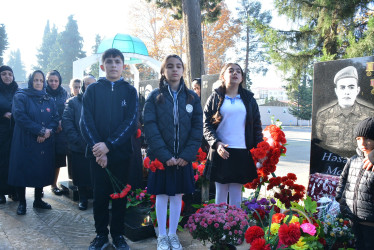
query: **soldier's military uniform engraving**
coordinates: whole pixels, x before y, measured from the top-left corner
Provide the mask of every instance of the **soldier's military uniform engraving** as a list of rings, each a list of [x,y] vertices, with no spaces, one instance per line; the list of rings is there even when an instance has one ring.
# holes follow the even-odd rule
[[[334,78],[335,92],[338,100],[320,109],[317,114],[316,119],[316,132],[317,136],[322,142],[324,144],[332,149],[348,151],[354,151],[355,149],[354,145],[353,130],[358,121],[374,116],[374,109],[364,104],[364,102],[356,98],[360,92],[360,86],[359,88],[357,69],[353,66],[348,66],[337,72]]]

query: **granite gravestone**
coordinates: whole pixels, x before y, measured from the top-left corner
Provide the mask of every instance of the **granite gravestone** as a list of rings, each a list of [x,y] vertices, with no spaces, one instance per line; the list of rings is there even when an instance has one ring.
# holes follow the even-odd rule
[[[364,57],[333,61],[316,63],[314,67],[314,77],[313,96],[312,133],[310,167],[310,174],[319,173],[338,176],[343,169],[347,159],[353,156],[357,145],[353,133],[353,129],[358,122],[368,117],[374,116],[374,96],[371,91],[374,85],[374,57]]]
[[[219,74],[215,74],[211,75],[203,75],[201,79],[202,83],[201,90],[201,103],[204,110],[205,104],[207,100],[211,94],[213,90],[213,84],[216,83],[219,77]]]

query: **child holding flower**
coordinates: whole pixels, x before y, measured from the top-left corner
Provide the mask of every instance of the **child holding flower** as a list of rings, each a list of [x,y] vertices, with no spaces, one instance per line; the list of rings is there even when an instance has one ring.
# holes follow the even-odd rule
[[[374,150],[374,118],[367,118],[357,124],[354,130],[354,136],[357,142],[357,155],[355,155],[348,160],[341,174],[336,194],[336,199],[340,204],[340,208],[342,213],[353,221],[353,228],[356,238],[356,245],[357,249],[374,249],[374,172],[368,171],[362,167],[363,165],[364,158],[367,158],[368,154]]]
[[[202,110],[199,97],[192,91],[187,88],[183,80],[184,65],[180,57],[176,55],[168,55],[164,60],[161,66],[161,76],[159,87],[150,93],[145,103],[144,110],[144,127],[145,137],[148,145],[147,154],[154,167],[153,171],[149,171],[148,180],[148,193],[156,195],[156,214],[159,230],[157,250],[178,249],[183,249],[176,234],[179,219],[181,210],[182,198],[182,194],[188,194],[194,192],[194,179],[192,166],[191,162],[195,160],[197,152],[201,144],[202,132]],[[170,198],[169,234],[166,234],[166,222],[168,201]],[[161,162],[165,167],[158,166]]]
[[[227,203],[227,198],[229,192],[230,198],[229,204],[240,207],[242,185],[251,181],[257,178],[257,172],[251,154],[249,150],[256,146],[263,138],[259,109],[252,93],[243,88],[244,76],[242,69],[237,63],[228,63],[222,69],[219,77],[222,83],[220,87],[215,89],[207,101],[204,111],[204,136],[210,146],[210,150],[208,156],[204,174],[209,181],[214,181],[216,185],[216,204]]]

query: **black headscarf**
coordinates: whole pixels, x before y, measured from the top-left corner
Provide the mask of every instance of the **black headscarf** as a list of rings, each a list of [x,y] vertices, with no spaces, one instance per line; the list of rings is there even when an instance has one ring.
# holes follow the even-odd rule
[[[18,85],[15,81],[14,75],[13,77],[13,81],[8,85],[4,83],[0,76],[0,92],[5,92],[9,93],[13,96],[17,90],[18,89]],[[13,73],[13,71],[11,67],[5,65],[1,65],[3,66],[0,66],[0,74],[4,71],[9,71]]]
[[[53,70],[49,72],[48,72],[47,76],[54,75],[58,77],[59,81],[59,85],[57,89],[55,89],[55,90],[50,87],[48,83],[47,85],[46,92],[50,95],[54,97],[58,96],[63,90],[62,85],[61,87],[62,81],[62,79],[60,74],[57,70]]]

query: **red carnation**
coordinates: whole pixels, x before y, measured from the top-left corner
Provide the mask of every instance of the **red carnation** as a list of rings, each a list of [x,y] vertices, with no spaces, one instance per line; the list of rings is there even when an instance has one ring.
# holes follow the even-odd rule
[[[250,250],[271,250],[270,244],[266,244],[266,243],[265,239],[261,238],[260,238],[253,240],[250,247]]]
[[[296,181],[297,179],[296,175],[293,173],[288,173],[287,176],[287,178],[291,180]]]
[[[246,242],[251,244],[254,240],[260,238],[264,237],[265,234],[262,228],[258,226],[250,226],[245,233],[245,236]]]
[[[207,154],[200,148],[199,148],[197,156],[197,161],[201,161],[200,162],[205,160],[207,156]]]
[[[253,217],[257,220],[259,221],[260,219],[264,219],[265,215],[265,211],[261,209],[255,209],[257,210],[253,212]],[[260,215],[260,218],[257,216]]]
[[[153,169],[166,170],[165,169],[162,163],[156,158],[153,162],[152,160],[151,167]],[[153,170],[151,171],[155,172]]]
[[[281,213],[275,213],[272,218],[272,223],[279,223],[285,218],[285,214]]]
[[[139,138],[141,135],[141,130],[139,129],[137,129],[136,136],[136,138]]]
[[[278,232],[280,242],[288,246],[292,245],[298,242],[299,238],[300,238],[301,234],[299,226],[293,223],[292,222],[289,226],[286,224],[282,224],[279,229]]]
[[[318,241],[324,246],[326,246],[326,240],[323,238],[319,238]]]
[[[120,194],[116,193],[114,193],[109,196],[113,199],[119,199],[120,198]]]
[[[197,169],[199,164],[197,163],[199,162],[192,162],[192,166],[195,171]]]
[[[205,168],[205,165],[204,164],[200,164],[198,167],[198,171],[200,175],[201,176],[202,176]]]
[[[150,158],[148,157],[147,156],[144,160],[143,164],[145,168],[150,168]]]

